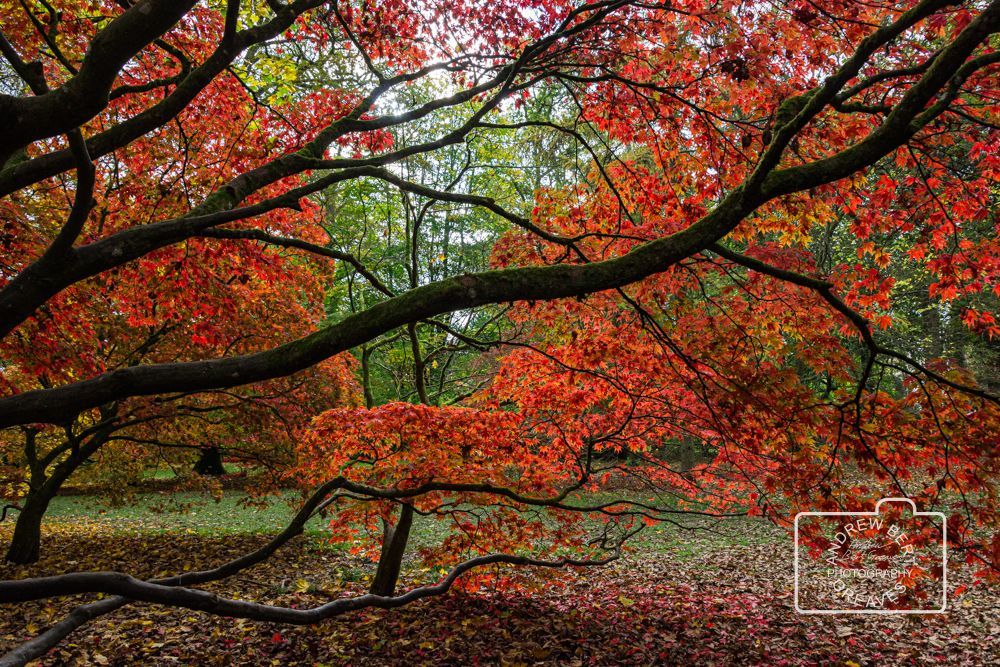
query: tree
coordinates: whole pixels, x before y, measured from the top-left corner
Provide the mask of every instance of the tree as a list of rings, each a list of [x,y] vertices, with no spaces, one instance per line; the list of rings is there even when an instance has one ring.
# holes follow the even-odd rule
[[[254,349],[266,341],[275,344],[291,333],[305,334],[322,319],[323,288],[319,278],[334,262],[330,258],[293,256],[267,245],[237,240],[193,239],[170,247],[53,297],[38,314],[0,341],[0,357],[6,362],[1,380],[5,394],[15,394],[137,364],[199,359]],[[68,479],[86,469],[103,472],[114,496],[125,494],[124,483],[139,475],[143,464],[167,451],[213,451],[222,448],[246,461],[272,466],[291,463],[294,435],[317,411],[353,402],[353,380],[347,359],[333,359],[300,376],[231,391],[197,395],[182,394],[128,403],[106,402],[96,410],[53,420],[53,425],[32,424],[0,434],[0,447],[6,470],[3,496],[20,504],[15,531],[5,557],[15,563],[28,563],[38,559],[41,521],[50,501]],[[118,232],[156,216],[183,213],[192,199],[206,194],[214,182],[232,177],[264,156],[276,139],[268,128],[274,120],[234,78],[213,82],[207,92],[228,110],[224,117],[194,105],[184,110],[179,123],[131,143],[130,150],[113,154],[86,172],[91,189],[88,215],[95,225],[80,232],[93,239]],[[5,235],[5,275],[14,275],[25,259],[44,253],[66,202],[82,194],[64,179],[52,186],[11,197],[3,203],[3,217],[12,233]],[[272,215],[270,230],[315,240],[317,230],[307,221]],[[115,114],[129,114],[146,102],[127,93],[127,84],[111,102]],[[220,163],[214,150],[229,156]],[[31,21],[22,27],[34,35]]]
[[[512,322],[537,321],[542,328],[506,340],[555,363],[548,377],[538,357],[514,353],[494,399],[471,418],[460,408],[436,408],[398,452],[401,460],[418,466],[413,477],[390,462],[364,471],[370,479],[341,473],[318,487],[289,528],[262,550],[214,570],[149,583],[116,574],[83,573],[0,584],[10,601],[96,591],[122,596],[95,603],[11,655],[14,662],[29,659],[95,614],[138,600],[283,622],[311,622],[365,606],[391,607],[445,591],[466,571],[490,563],[552,565],[599,563],[613,556],[641,518],[666,519],[664,506],[581,506],[565,500],[601,466],[587,457],[601,441],[647,459],[641,464],[609,463],[609,473],[634,474],[695,502],[749,505],[777,517],[770,495],[807,489],[829,502],[840,501],[814,461],[849,455],[897,482],[907,449],[929,475],[962,488],[994,470],[997,398],[961,371],[942,368],[884,341],[892,317],[894,280],[884,272],[893,227],[926,239],[900,242],[932,277],[928,298],[987,300],[996,289],[994,218],[996,158],[991,118],[998,56],[989,42],[1000,27],[1000,3],[929,0],[907,5],[792,1],[763,6],[732,3],[530,2],[498,8],[471,2],[295,2],[179,4],[145,0],[95,23],[79,9],[14,23],[0,45],[11,71],[32,91],[0,96],[0,193],[30,200],[72,171],[75,181],[43,230],[22,213],[13,218],[9,235],[30,240],[4,273],[0,334],[13,335],[81,288],[186,245],[203,255],[213,239],[256,242],[338,260],[378,289],[376,273],[357,257],[298,231],[316,211],[306,197],[361,178],[428,200],[488,210],[512,230],[494,252],[497,269],[457,275],[425,274],[313,332],[281,343],[252,340],[235,355],[206,350],[199,358],[102,369],[0,399],[0,427],[69,422],[109,404],[244,386],[302,372],[320,361],[448,313],[515,303]],[[348,497],[420,508],[469,494],[499,513],[481,542],[456,542],[468,556],[440,583],[402,593],[339,600],[313,610],[291,610],[216,597],[192,587],[256,563],[297,533],[310,515]],[[225,119],[235,79],[271,123],[251,123],[256,152],[181,197],[179,210],[152,210],[148,223],[102,229],[90,202],[107,163],[171,127],[183,130],[189,110]],[[502,204],[464,179],[452,182],[410,180],[434,170],[410,168],[483,135],[568,137],[583,165],[520,188],[533,200]],[[611,530],[588,548],[573,531],[552,531],[543,558],[514,552],[474,555],[468,551],[522,547],[546,525],[517,518],[537,505],[560,513],[612,515]],[[706,470],[664,471],[647,451],[679,437],[690,415],[689,436],[720,446]],[[818,264],[810,254],[815,233],[843,223],[865,240],[857,264]],[[344,50],[351,65],[288,82],[282,75],[286,41],[293,56]],[[468,437],[469,454],[430,433],[511,418],[517,427]],[[224,121],[200,138],[204,164],[219,146],[245,145]],[[407,409],[375,406],[367,413],[332,413],[317,420],[317,429]],[[955,446],[973,459],[952,469],[951,444],[971,420],[982,430]],[[963,320],[989,337],[992,312],[969,306]],[[343,455],[384,443],[376,428],[370,444],[343,437]],[[512,469],[499,468],[508,430],[523,435],[512,442]],[[853,432],[830,455],[831,429],[840,422]],[[732,476],[747,462],[768,492],[744,491],[756,475]],[[999,543],[962,545],[987,562]],[[519,119],[512,113],[534,97],[550,100]],[[539,495],[526,495],[510,485],[525,474]],[[582,426],[564,437],[556,428],[575,414]],[[73,16],[80,27],[67,38],[52,38]],[[817,391],[830,405],[801,416]],[[571,337],[582,322],[596,327],[589,341]],[[986,519],[991,505],[971,503],[967,514]],[[489,453],[477,466],[463,467],[476,448]],[[802,460],[806,480],[781,473]],[[441,470],[418,467],[433,452]],[[659,348],[662,360],[641,365]]]

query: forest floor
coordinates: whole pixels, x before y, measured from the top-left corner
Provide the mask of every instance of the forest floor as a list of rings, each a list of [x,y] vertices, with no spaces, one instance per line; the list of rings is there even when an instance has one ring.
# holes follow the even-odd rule
[[[656,527],[624,559],[606,567],[564,572],[510,571],[522,585],[505,594],[492,589],[451,593],[394,611],[367,611],[303,628],[213,617],[196,612],[135,604],[99,619],[70,636],[39,665],[667,665],[983,665],[1000,664],[1000,600],[995,589],[974,587],[952,602],[947,614],[922,616],[800,616],[793,611],[792,541],[786,533],[761,522],[743,520],[721,534]],[[85,570],[121,570],[141,576],[158,576],[214,565],[260,545],[292,512],[281,502],[262,510],[242,509],[239,492],[227,492],[218,503],[182,494],[148,494],[126,508],[105,508],[91,497],[58,497],[45,528],[42,561],[29,567],[0,566],[2,579]],[[209,589],[232,597],[310,607],[330,600],[328,591],[362,593],[372,566],[326,544],[318,523],[269,561]],[[1,607],[0,650],[9,648],[58,620],[83,597]],[[425,582],[436,573],[410,566],[400,587]],[[432,541],[434,532],[417,524],[413,541]],[[0,541],[10,538],[11,524],[0,525]],[[949,582],[951,587],[968,583],[958,571]]]

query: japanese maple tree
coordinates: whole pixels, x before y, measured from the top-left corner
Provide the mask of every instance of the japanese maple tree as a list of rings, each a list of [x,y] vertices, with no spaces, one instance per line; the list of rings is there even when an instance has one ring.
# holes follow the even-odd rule
[[[251,350],[265,341],[275,344],[291,333],[304,334],[322,319],[322,275],[335,260],[314,255],[302,258],[265,245],[226,239],[194,239],[169,247],[52,297],[41,312],[0,341],[0,357],[6,361],[1,381],[5,394],[15,394],[141,363],[174,362]],[[317,411],[356,401],[348,359],[333,359],[300,376],[226,392],[174,396],[103,404],[99,410],[5,431],[0,437],[3,497],[20,509],[6,559],[23,564],[38,559],[41,521],[48,504],[64,482],[91,462],[121,485],[152,457],[181,450],[223,449],[249,463],[287,464],[292,460],[294,435]],[[278,141],[298,142],[297,136],[272,131],[276,118],[258,107],[238,79],[214,81],[208,95],[227,108],[225,115],[196,104],[185,109],[177,122],[84,171],[91,193],[88,214],[95,223],[82,236],[95,240],[160,216],[184,213],[192,198],[204,197],[214,186],[259,162]],[[9,197],[0,204],[9,233],[4,236],[4,276],[15,275],[31,257],[44,253],[66,205],[84,183],[61,180],[51,186]],[[316,241],[318,230],[310,219],[271,215],[269,231]],[[144,94],[126,95],[127,86],[110,101],[110,114],[128,116],[148,104]],[[8,28],[25,39],[34,34],[33,15],[17,9],[18,20]],[[207,46],[182,29],[176,42],[197,54]]]
[[[446,591],[462,574],[486,564],[557,566],[606,563],[646,521],[671,520],[676,512],[717,516],[749,511],[783,522],[798,505],[838,507],[900,488],[927,504],[950,503],[969,560],[994,569],[999,542],[981,537],[994,512],[998,421],[996,388],[980,368],[904,345],[901,278],[921,284],[920,297],[948,323],[960,321],[982,350],[997,333],[996,174],[997,2],[732,2],[528,1],[499,6],[477,0],[120,2],[65,2],[58,11],[3,2],[0,174],[5,246],[0,312],[4,348],[0,428],[99,423],[113,406],[112,424],[148,406],[293,377],[345,352],[404,332],[420,362],[419,325],[473,348],[499,348],[494,382],[461,405],[390,404],[324,411],[302,432],[298,473],[317,485],[287,529],[258,551],[211,570],[148,581],[113,573],[80,573],[0,583],[4,599],[16,601],[88,592],[111,593],[5,657],[11,665],[34,658],[88,619],[136,600],[264,620],[306,624],[368,606],[392,607]],[[339,244],[337,210],[314,203],[347,184],[371,181],[433,206],[488,212],[508,230],[493,248],[493,269],[452,273],[422,266],[414,243],[406,281],[386,279],[393,269]],[[383,526],[378,585],[371,594],[301,610],[222,598],[196,587],[266,559],[318,512],[335,512],[336,540]],[[453,528],[435,556],[460,559],[444,580],[395,594],[398,561],[413,515],[436,514]],[[542,133],[570,143],[568,155],[498,151],[449,174],[422,165],[495,136],[526,147]],[[370,287],[352,309],[318,324],[318,296],[347,274]],[[121,353],[166,323],[177,328],[149,355],[124,363]],[[652,502],[617,493],[610,502],[587,500],[587,494],[631,481],[652,492]],[[457,327],[472,309],[498,325],[493,339]],[[702,451],[679,465],[659,453],[694,446]],[[52,348],[39,355],[26,347],[34,337]],[[79,365],[69,352],[90,346]],[[352,222],[380,230],[381,219]],[[416,362],[418,386],[428,369]]]

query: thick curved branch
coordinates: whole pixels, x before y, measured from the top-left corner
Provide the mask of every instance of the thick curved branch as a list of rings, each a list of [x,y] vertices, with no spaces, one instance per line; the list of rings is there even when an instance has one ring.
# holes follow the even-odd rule
[[[619,287],[666,269],[678,260],[703,249],[737,225],[747,212],[732,194],[716,210],[697,223],[677,234],[646,244],[621,257],[585,265],[557,265],[542,267],[527,267],[460,276],[422,286],[379,303],[304,338],[261,353],[206,361],[126,367],[82,382],[51,389],[26,392],[0,400],[0,427],[33,422],[58,422],[71,419],[81,411],[127,396],[193,391],[234,386],[292,374],[406,324],[461,309],[520,300],[540,300],[584,295],[592,292]]]
[[[196,0],[141,0],[112,21],[93,38],[77,73],[63,85],[42,95],[27,97],[0,95],[0,134],[0,164],[13,152],[37,140],[68,133],[99,113],[106,105],[111,87],[123,66],[149,44],[169,30],[196,4]]]
[[[112,572],[74,573],[2,583],[5,601],[18,602],[85,593],[101,593],[117,595],[133,600],[201,611],[215,615],[300,625],[311,624],[346,613],[372,607],[386,609],[401,607],[417,600],[446,593],[461,575],[473,569],[493,564],[556,568],[571,566],[597,566],[606,564],[619,557],[617,549],[607,558],[582,560],[567,558],[547,560],[509,554],[488,555],[470,559],[455,566],[444,579],[435,584],[417,587],[399,596],[383,596],[372,594],[340,599],[309,609],[291,608],[226,598],[202,590],[147,582],[121,573]]]
[[[857,75],[872,54],[942,7],[952,4],[954,0],[923,0],[892,23],[875,31],[862,40],[851,57],[832,75],[827,78],[819,87],[786,101],[783,106],[788,105],[791,110],[793,101],[799,101],[799,109],[780,126],[776,128],[771,141],[765,149],[747,183],[747,192],[754,192],[765,184],[767,178],[778,164],[786,148],[791,142],[793,137],[824,109],[830,103],[849,81]],[[981,37],[975,40],[974,45],[979,43]]]
[[[22,667],[31,661],[43,656],[51,649],[73,632],[94,619],[112,612],[128,604],[130,600],[118,596],[114,596],[97,602],[79,606],[69,613],[66,617],[37,636],[19,645],[0,657],[0,667]]]
[[[355,172],[345,169],[256,204],[238,208],[225,208],[218,212],[187,216],[131,228],[83,246],[67,249],[56,258],[47,253],[24,269],[0,291],[0,337],[4,336],[26,319],[43,303],[70,285],[142,256],[153,250],[191,238],[210,228],[262,215],[281,208],[300,209],[300,199],[338,182],[355,177]]]
[[[270,22],[238,32],[234,41],[221,44],[201,65],[191,70],[165,98],[139,114],[89,138],[88,151],[95,158],[111,153],[172,120],[244,51],[250,46],[264,42],[278,35],[290,26],[298,16],[322,4],[326,0],[300,0],[284,7]],[[30,159],[0,171],[0,196],[5,196],[19,189],[60,173],[73,166],[73,156],[69,150],[63,149]],[[191,67],[181,53],[161,40],[157,44],[181,60],[183,72]]]
[[[69,142],[77,162],[76,171],[77,181],[73,204],[66,222],[46,252],[44,260],[62,259],[70,250],[73,244],[82,231],[93,204],[93,196],[96,171],[87,149],[86,143],[80,130],[75,128],[68,135]]]
[[[993,54],[968,60],[981,43],[1000,29],[1000,0],[993,0],[987,8],[967,25],[938,55],[921,78],[911,86],[877,129],[862,141],[834,155],[799,166],[775,170],[764,177],[760,189],[764,196],[775,197],[803,190],[847,177],[855,171],[857,163],[870,164],[906,142],[936,117],[945,111],[958,93],[962,82],[976,71],[993,63]],[[941,91],[945,91],[933,105],[926,107]]]
[[[334,481],[340,489],[370,498],[395,501],[415,498],[434,492],[480,494],[500,496],[520,504],[583,513],[600,513],[609,516],[643,516],[662,520],[669,515],[678,515],[720,519],[744,516],[744,512],[732,513],[720,513],[686,509],[680,510],[657,506],[635,500],[621,499],[590,505],[575,505],[564,502],[571,493],[581,488],[589,477],[590,471],[586,469],[577,480],[563,488],[559,493],[548,497],[528,496],[509,488],[488,483],[466,483],[439,481],[432,481],[406,488],[379,488],[339,478]]]

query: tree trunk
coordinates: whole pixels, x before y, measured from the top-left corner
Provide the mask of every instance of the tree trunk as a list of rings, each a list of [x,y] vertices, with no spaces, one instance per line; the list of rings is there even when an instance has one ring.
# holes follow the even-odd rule
[[[370,357],[374,349],[366,346],[362,348],[361,360],[362,382],[365,403],[365,407],[371,409],[374,405],[374,399],[371,387]]]
[[[402,560],[407,544],[413,517],[413,509],[411,505],[402,504],[399,520],[394,527],[388,520],[385,524],[384,535],[378,567],[369,592],[376,595],[385,596],[390,596],[394,595],[401,567]]]
[[[41,523],[50,501],[55,494],[55,487],[46,484],[39,490],[31,490],[26,497],[22,509],[18,515],[13,535],[6,556],[7,561],[18,564],[29,564],[38,560],[40,551],[41,529]]]
[[[218,476],[226,474],[222,459],[221,450],[217,447],[205,447],[201,449],[201,456],[194,469],[197,474],[205,476]]]
[[[685,436],[682,440],[679,446],[679,462],[680,472],[685,473],[694,468],[697,463],[698,458],[695,449],[695,442]]]
[[[27,564],[37,561],[39,557],[42,520],[52,499],[56,496],[63,483],[106,442],[113,429],[109,425],[95,433],[87,443],[81,446],[78,441],[68,441],[62,445],[62,453],[68,453],[67,457],[50,469],[51,461],[47,458],[40,460],[36,449],[34,431],[26,432],[25,454],[30,470],[29,490],[25,497],[23,506],[18,516],[13,535],[5,559],[16,564]],[[102,407],[101,418],[110,419],[109,413]],[[50,456],[54,459],[58,457],[60,451],[53,451]]]
[[[408,329],[414,365],[414,378],[416,390],[421,403],[425,405],[431,405],[426,388],[426,364],[422,356],[420,344],[415,323],[409,323]]]

